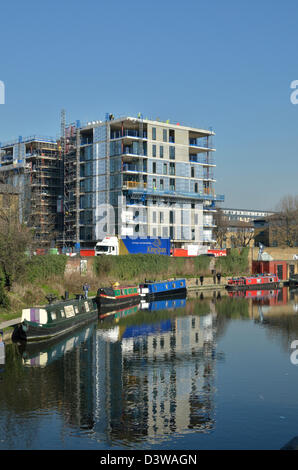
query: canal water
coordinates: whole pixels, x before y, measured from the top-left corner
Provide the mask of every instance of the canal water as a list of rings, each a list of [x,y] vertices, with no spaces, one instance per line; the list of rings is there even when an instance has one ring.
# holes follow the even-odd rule
[[[5,344],[5,356],[0,361],[0,449],[84,449],[88,450],[113,449],[173,450],[210,449],[279,449],[298,434],[298,356],[292,342],[298,339],[298,291],[283,288],[277,291],[246,292],[232,297],[223,291],[195,294],[191,297],[151,303],[114,313],[75,332],[71,335],[51,343],[36,345]]]

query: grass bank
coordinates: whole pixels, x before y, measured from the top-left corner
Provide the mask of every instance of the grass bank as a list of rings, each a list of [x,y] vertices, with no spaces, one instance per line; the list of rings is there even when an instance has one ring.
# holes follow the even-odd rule
[[[78,293],[82,293],[82,286],[85,281],[90,285],[90,296],[95,294],[99,284],[108,284],[114,281],[139,283],[145,279],[160,280],[172,277],[190,277],[197,278],[202,275],[206,277],[210,276],[210,262],[212,258],[205,256],[193,258],[177,258],[155,255],[139,255],[108,256],[96,257],[92,260],[93,271],[81,276],[78,272],[65,275],[65,271],[68,256],[58,255],[35,256],[25,260],[24,270],[15,280],[11,289],[7,292],[0,275],[0,320],[3,321],[20,316],[22,309],[31,305],[43,305],[46,301],[46,296],[52,294],[61,299],[66,290],[72,298]],[[248,269],[248,249],[235,249],[226,257],[215,259],[216,270],[221,272],[223,277],[246,273]]]
[[[106,256],[95,257],[93,263],[95,274],[99,280],[126,280],[138,282],[146,279],[161,280],[170,277],[197,277],[201,275],[210,275],[210,271],[209,267],[210,261],[210,257],[182,258],[176,258],[159,255],[149,255],[138,254],[134,255]]]

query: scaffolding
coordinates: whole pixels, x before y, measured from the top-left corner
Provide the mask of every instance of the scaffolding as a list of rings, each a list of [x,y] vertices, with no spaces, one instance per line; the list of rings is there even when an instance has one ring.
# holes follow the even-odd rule
[[[56,242],[58,235],[62,230],[62,219],[61,214],[57,211],[58,206],[57,202],[62,193],[62,162],[59,156],[56,143],[52,141],[42,141],[35,137],[33,141],[20,139],[16,144],[2,148],[2,160],[1,173],[5,181],[10,183],[17,188],[21,190],[20,215],[21,221],[33,228],[34,240],[36,244],[41,247],[49,247],[51,243]]]

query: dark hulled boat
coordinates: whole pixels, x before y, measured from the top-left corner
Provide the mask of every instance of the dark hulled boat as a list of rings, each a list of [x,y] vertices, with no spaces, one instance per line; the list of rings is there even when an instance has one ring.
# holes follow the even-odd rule
[[[98,306],[99,312],[103,309],[110,308],[125,306],[134,305],[140,302],[140,298],[139,289],[137,286],[125,286],[115,285],[111,287],[103,287],[98,289],[97,294],[95,300]]]
[[[298,285],[298,274],[292,274],[289,279],[289,286],[292,287],[297,287]]]
[[[23,309],[21,322],[14,330],[12,337],[13,341],[40,341],[49,339],[67,333],[72,330],[93,320],[97,319],[98,315],[97,303],[94,298],[84,299],[79,299],[53,302],[41,307]]]

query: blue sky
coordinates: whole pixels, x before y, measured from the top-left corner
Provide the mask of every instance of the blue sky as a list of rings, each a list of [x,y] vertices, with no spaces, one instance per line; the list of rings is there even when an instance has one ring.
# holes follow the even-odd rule
[[[198,127],[211,127],[215,130],[217,193],[225,195],[225,207],[273,209],[282,197],[289,194],[297,194],[298,106],[290,102],[290,83],[298,78],[298,3],[294,0],[233,1],[169,0],[142,2],[136,0],[105,2],[99,0],[27,1],[9,1],[1,4],[0,41],[0,78],[5,84],[6,103],[0,106],[0,142],[16,137],[37,134],[58,136],[60,127],[60,110],[65,107],[68,121],[104,119],[106,111],[117,115],[136,115],[140,111],[146,117],[177,122]]]

